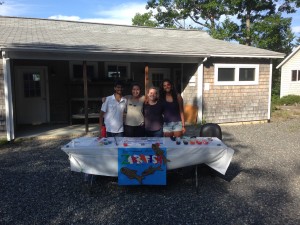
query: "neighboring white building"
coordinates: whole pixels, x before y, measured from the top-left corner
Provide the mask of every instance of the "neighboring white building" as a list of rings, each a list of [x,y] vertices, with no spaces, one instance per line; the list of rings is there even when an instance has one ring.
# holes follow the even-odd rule
[[[276,68],[279,69],[281,66],[281,78],[280,97],[281,97],[289,95],[300,95],[300,46],[298,46],[295,50],[280,63]]]

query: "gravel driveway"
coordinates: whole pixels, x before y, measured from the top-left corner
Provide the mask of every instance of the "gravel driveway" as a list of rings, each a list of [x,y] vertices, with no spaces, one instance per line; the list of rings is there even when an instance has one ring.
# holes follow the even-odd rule
[[[270,224],[300,224],[300,118],[265,124],[230,126],[222,126],[224,142],[235,150],[232,162],[225,176],[218,175],[213,177],[207,173],[207,168],[201,168],[199,177],[200,185],[198,194],[195,192],[195,178],[186,171],[179,173],[168,173],[168,186],[150,186],[122,187],[118,186],[116,178],[104,177],[98,177],[90,192],[86,191],[82,183],[82,174],[69,171],[68,156],[59,148],[70,140],[66,138],[59,140],[27,140],[6,145],[0,147],[0,224],[132,224]],[[189,134],[199,134],[193,128],[189,128]]]

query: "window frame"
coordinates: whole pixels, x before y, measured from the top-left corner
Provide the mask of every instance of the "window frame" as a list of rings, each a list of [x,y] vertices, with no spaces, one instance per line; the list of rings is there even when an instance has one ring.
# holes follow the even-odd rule
[[[121,79],[130,79],[131,77],[130,68],[131,70],[130,65],[130,63],[126,62],[115,62],[111,61],[109,62],[105,62],[105,76],[103,76],[107,79],[114,79],[109,77],[108,76],[108,67],[111,66],[117,66],[117,67],[121,66],[125,66],[127,70],[127,76],[123,78],[118,78]]]
[[[218,63],[214,64],[214,84],[217,85],[258,85],[259,77],[259,64],[225,64]],[[229,68],[234,69],[234,81],[218,81],[218,74],[219,68]],[[239,70],[243,68],[247,68],[246,69],[250,68],[251,69],[255,69],[254,80],[252,81],[239,81]]]
[[[74,69],[73,71],[74,65],[76,65],[83,66],[83,62],[81,61],[71,61],[69,62],[70,74],[70,79],[74,81],[83,80],[82,78],[75,78],[74,75]],[[89,78],[87,79],[97,79],[99,78],[98,69],[98,62],[92,61],[94,62],[90,61],[89,61],[85,63],[87,64],[85,65],[89,66],[93,66],[94,68],[94,73],[92,78],[87,77]]]
[[[300,82],[300,69],[292,69],[291,72],[290,82]],[[294,71],[296,71],[297,75],[296,73],[296,80],[292,80],[293,72]]]

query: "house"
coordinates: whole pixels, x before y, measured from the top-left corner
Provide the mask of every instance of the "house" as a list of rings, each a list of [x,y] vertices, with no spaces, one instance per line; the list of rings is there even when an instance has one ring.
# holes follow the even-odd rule
[[[99,97],[112,94],[113,79],[123,79],[129,86],[132,81],[140,82],[145,90],[149,86],[158,86],[164,78],[171,78],[182,95],[184,100],[186,119],[190,122],[200,121],[223,123],[249,121],[266,121],[270,119],[270,107],[272,68],[272,59],[285,57],[282,53],[227,42],[211,38],[206,32],[197,30],[185,30],[154,28],[56,20],[10,17],[0,17],[0,49],[1,53],[0,66],[0,131],[7,136],[8,141],[14,139],[18,132],[18,126],[25,124],[56,123],[66,123],[74,119],[80,118],[81,114],[95,115],[99,109]]]
[[[289,55],[276,67],[277,69],[281,68],[281,78],[280,93],[280,97],[281,97],[289,95],[300,95],[300,46],[299,46]]]

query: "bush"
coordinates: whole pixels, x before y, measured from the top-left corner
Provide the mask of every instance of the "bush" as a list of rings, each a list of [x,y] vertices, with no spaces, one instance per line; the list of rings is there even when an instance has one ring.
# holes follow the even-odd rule
[[[286,95],[288,96],[284,96],[278,100],[278,104],[281,105],[289,105],[300,104],[300,96],[298,95]]]

